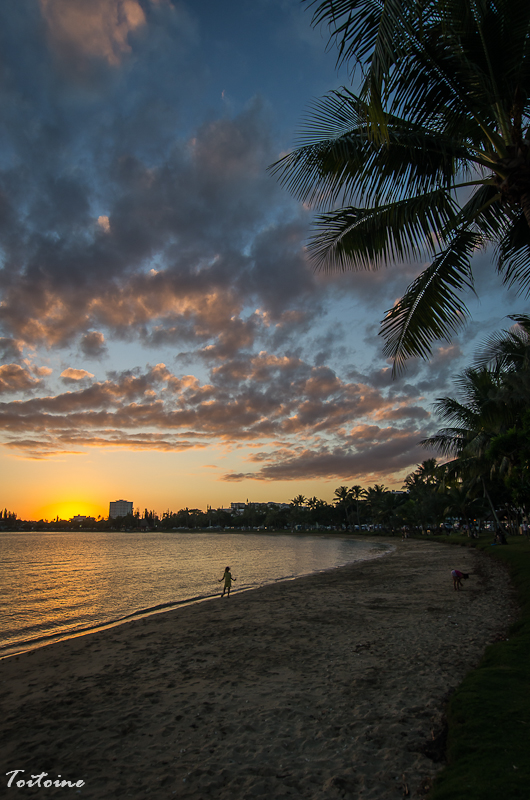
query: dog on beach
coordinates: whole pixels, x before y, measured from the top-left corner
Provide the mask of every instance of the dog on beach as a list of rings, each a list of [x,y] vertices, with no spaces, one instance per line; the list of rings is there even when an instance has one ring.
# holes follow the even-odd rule
[[[464,573],[457,569],[453,569],[451,573],[453,581],[453,586],[455,591],[459,591],[462,587],[462,579],[469,579],[469,574]]]

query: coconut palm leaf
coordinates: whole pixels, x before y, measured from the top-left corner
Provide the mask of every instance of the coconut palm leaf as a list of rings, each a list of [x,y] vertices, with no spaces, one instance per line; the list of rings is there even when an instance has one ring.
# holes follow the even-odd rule
[[[420,441],[420,445],[428,449],[434,450],[441,456],[445,458],[449,456],[458,457],[462,451],[466,443],[465,432],[459,429],[446,428],[441,430],[435,435]]]
[[[371,140],[366,122],[367,105],[347,90],[334,91],[314,105],[307,119],[306,128],[299,147],[271,166],[272,173],[279,175],[281,183],[301,201],[318,207],[331,206],[339,199],[345,203],[355,202],[354,197],[369,203],[391,202],[410,193],[421,194],[441,186],[449,188],[454,185],[456,176],[462,174],[473,161],[480,167],[482,159],[459,141],[422,127],[395,116],[387,116],[388,140],[383,143]]]
[[[453,241],[419,276],[411,285],[405,294],[387,313],[382,323],[381,334],[386,341],[383,353],[394,360],[394,371],[399,371],[403,368],[405,360],[411,356],[428,357],[431,353],[432,343],[441,338],[450,339],[450,335],[463,326],[469,313],[458,293],[465,288],[473,290],[473,279],[469,261],[471,254],[483,244],[482,235],[469,231],[461,231]]]
[[[309,245],[309,250],[314,257],[317,267],[327,270],[337,268],[377,269],[383,264],[396,259],[401,260],[414,257],[420,249],[434,253],[437,233],[448,225],[455,215],[455,206],[449,194],[444,190],[439,189],[434,192],[373,208],[347,208],[320,216],[315,223],[317,230]]]
[[[476,230],[480,230],[486,239],[490,240],[497,236],[502,235],[506,230],[507,225],[505,217],[500,211],[501,195],[497,185],[490,180],[474,182],[476,187],[468,201],[460,208],[454,219],[453,225],[454,229],[465,226],[471,226]],[[452,229],[446,229],[444,233],[449,234]]]
[[[477,368],[491,368],[495,373],[516,371],[529,368],[530,362],[530,315],[520,315],[511,317],[517,323],[517,327],[494,333],[485,340],[480,351],[475,358],[475,364]]]
[[[520,292],[529,292],[530,288],[530,228],[524,213],[521,211],[515,215],[511,226],[507,228],[505,233],[498,243],[497,248],[498,257],[497,266],[498,271],[502,276],[505,283],[509,286],[517,286]]]
[[[316,0],[301,0],[312,6],[317,6],[313,14],[313,24],[317,26],[326,23],[330,32],[330,43],[336,43],[339,51],[338,64],[352,62],[356,65],[365,65],[381,75],[387,74],[399,53],[405,51],[404,32],[409,28],[413,30],[412,24],[408,21],[411,7],[399,0],[328,0],[322,3]]]

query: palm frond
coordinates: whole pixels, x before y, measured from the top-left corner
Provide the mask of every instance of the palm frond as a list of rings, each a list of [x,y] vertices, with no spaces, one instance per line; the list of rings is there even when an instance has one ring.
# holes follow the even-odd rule
[[[527,366],[530,360],[530,317],[526,315],[512,315],[511,318],[517,323],[518,327],[494,333],[485,340],[479,352],[475,358],[475,365],[479,368],[491,367],[496,373],[517,370]]]
[[[453,397],[445,397],[443,398],[438,398],[433,405],[434,413],[442,420],[446,423],[453,423],[454,429],[461,431],[471,429],[477,424],[477,411]]]
[[[381,334],[387,340],[383,352],[394,361],[394,372],[402,370],[405,360],[412,356],[428,357],[432,352],[431,346],[434,341],[443,338],[450,341],[450,335],[462,327],[469,312],[457,293],[465,289],[474,289],[470,261],[472,253],[484,244],[481,234],[465,230],[457,234],[449,246],[435,258],[431,265],[423,271],[393,308],[388,311],[382,323]]]
[[[443,457],[453,456],[458,457],[461,453],[466,443],[466,436],[464,430],[447,428],[440,431],[435,435],[420,441],[420,445],[425,448],[433,450]]]
[[[406,109],[412,115],[441,114],[461,131],[466,119],[497,148],[503,149],[503,139],[495,132],[498,124],[507,136],[506,119],[518,89],[528,85],[530,74],[530,12],[527,0],[476,0],[472,3],[450,0],[409,4],[398,0],[318,0],[309,4],[314,6],[313,25],[328,24],[331,42],[338,46],[338,62],[363,67],[366,80],[361,94],[369,100],[372,116],[384,128],[381,112],[384,98],[391,98],[393,111]],[[523,96],[523,111],[528,108],[528,97]]]
[[[461,327],[469,314],[460,293],[473,287],[471,260],[475,251],[493,242],[497,248],[497,268],[508,285],[516,284],[530,295],[530,212],[526,206],[529,158],[525,127],[530,125],[530,5],[527,0],[423,0],[415,4],[400,0],[313,0],[313,24],[329,24],[330,41],[338,45],[339,61],[361,67],[364,79],[357,97],[346,89],[328,96],[311,112],[301,146],[271,167],[291,193],[329,212],[320,216],[310,248],[321,268],[374,268],[389,260],[417,257],[423,249],[435,258],[383,319],[384,354],[394,359],[394,374],[409,356],[430,356],[434,340],[447,339]],[[459,186],[475,186],[472,196],[458,208]],[[428,210],[420,194],[440,207]]]
[[[343,205],[364,200],[370,203],[391,202],[408,193],[426,193],[439,186],[450,188],[475,155],[460,142],[395,116],[387,115],[388,140],[383,143],[374,141],[366,124],[367,107],[358,97],[345,89],[331,93],[314,105],[306,120],[305,132],[300,139],[302,144],[270,167],[271,172],[279,176],[280,182],[299,200],[321,207],[331,207],[338,199]]]
[[[512,320],[518,324],[522,328],[526,334],[530,337],[530,315],[526,314],[512,314],[507,317]]]
[[[338,51],[337,63],[370,64],[374,72],[384,74],[389,70],[406,45],[405,33],[410,27],[411,6],[399,0],[334,0],[309,0],[309,6],[317,6],[313,14],[312,25],[317,26],[327,23],[330,33],[330,43],[336,44]],[[423,9],[430,5],[424,2]],[[417,18],[414,6],[412,13]]]
[[[426,252],[434,254],[438,235],[455,216],[456,204],[447,191],[439,189],[427,194],[372,208],[346,208],[317,217],[315,224],[316,232],[311,238],[308,249],[318,268],[326,270],[341,269],[377,269],[383,264],[396,260],[413,259]]]
[[[481,182],[477,179],[476,188],[471,196],[460,209],[456,216],[453,224],[455,229],[464,225],[469,226],[473,225],[477,229],[487,238],[493,240],[506,229],[506,220],[504,214],[499,212],[501,196],[496,185],[489,182]]]
[[[527,85],[530,77],[530,6],[526,0],[476,0],[472,3],[463,3],[459,0],[445,0],[445,18],[451,21],[461,44],[460,59],[476,77],[482,76],[482,82],[492,105],[504,106],[507,110],[514,101],[517,87]]]
[[[508,227],[505,234],[497,246],[497,270],[502,276],[503,282],[510,287],[517,284],[520,293],[530,294],[530,228],[522,210],[516,217],[512,225]]]

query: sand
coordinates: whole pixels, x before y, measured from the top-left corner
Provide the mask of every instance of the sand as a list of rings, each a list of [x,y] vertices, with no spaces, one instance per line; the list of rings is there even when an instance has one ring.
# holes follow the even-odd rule
[[[426,542],[390,540],[396,549],[390,556],[194,605],[42,648],[0,662],[2,777],[0,794],[15,797],[81,796],[85,798],[143,797],[235,800],[257,798],[370,799],[423,797],[437,771],[443,767],[444,704],[468,671],[477,665],[487,644],[503,636],[516,611],[507,574],[498,563],[475,551]],[[461,592],[453,591],[450,570],[454,567],[473,573]],[[82,786],[42,789],[45,780],[83,782]]]

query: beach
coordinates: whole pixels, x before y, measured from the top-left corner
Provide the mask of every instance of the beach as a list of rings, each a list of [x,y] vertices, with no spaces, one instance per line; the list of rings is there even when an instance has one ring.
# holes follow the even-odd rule
[[[231,598],[218,598],[55,644],[0,661],[2,785],[9,796],[80,796],[86,798],[141,797],[237,800],[249,798],[300,798],[329,799],[424,797],[443,761],[445,703],[469,670],[477,666],[487,644],[503,636],[517,613],[508,577],[502,565],[473,550],[429,542],[378,538],[373,542],[393,544],[395,551],[383,557],[237,594],[237,581]],[[455,567],[471,574],[460,592],[454,592],[450,572]],[[46,781],[70,784],[42,789]]]

